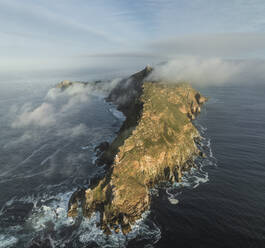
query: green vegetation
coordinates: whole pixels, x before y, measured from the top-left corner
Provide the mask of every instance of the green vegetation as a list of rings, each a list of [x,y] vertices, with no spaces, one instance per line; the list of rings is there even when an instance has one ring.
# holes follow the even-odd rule
[[[99,210],[102,216],[101,221],[101,225],[105,232],[109,234],[111,228],[119,232],[115,225],[120,224],[122,230],[125,234],[131,230],[130,225],[140,218],[143,212],[149,208],[150,202],[150,198],[149,191],[151,187],[164,181],[181,180],[182,170],[187,169],[186,162],[192,160],[193,156],[199,154],[199,152],[194,142],[194,137],[199,135],[191,121],[200,110],[200,103],[206,100],[200,94],[185,83],[177,84],[168,84],[161,82],[144,82],[140,90],[124,105],[120,107],[126,116],[126,120],[121,128],[118,136],[104,153],[101,158],[103,162],[109,164],[110,168],[105,178],[100,181],[93,189],[87,189],[84,207],[84,212],[88,216],[94,211]],[[139,89],[139,82],[137,85]]]

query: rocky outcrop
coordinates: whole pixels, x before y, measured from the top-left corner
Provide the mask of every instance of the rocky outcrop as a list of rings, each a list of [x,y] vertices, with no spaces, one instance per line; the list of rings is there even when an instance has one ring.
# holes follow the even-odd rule
[[[79,84],[80,85],[85,86],[89,83],[85,82],[73,81],[75,82],[68,80],[63,80],[63,81],[57,84],[56,87],[57,88],[64,90],[65,89],[71,86]]]
[[[195,142],[200,135],[191,122],[200,111],[202,105],[207,99],[187,84],[169,84],[165,82],[149,82],[144,80],[153,69],[148,67],[142,71],[133,75],[115,88],[107,98],[118,105],[118,109],[125,113],[126,119],[117,137],[112,144],[108,145],[99,160],[99,164],[104,163],[110,165],[106,176],[90,188],[76,194],[76,197],[72,197],[69,207],[68,215],[74,217],[78,215],[78,206],[82,208],[82,215],[89,217],[96,211],[100,212],[101,219],[100,224],[105,233],[110,234],[112,230],[126,234],[131,230],[131,225],[142,216],[143,212],[149,209],[151,198],[149,191],[156,185],[166,181],[172,182],[176,180],[181,181],[183,171],[188,170],[194,166],[193,159],[200,154]]]

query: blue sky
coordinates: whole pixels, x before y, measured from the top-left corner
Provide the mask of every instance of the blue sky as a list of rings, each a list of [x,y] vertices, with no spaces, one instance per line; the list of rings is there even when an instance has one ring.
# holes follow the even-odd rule
[[[179,56],[193,56],[231,58],[265,58],[265,0],[171,0],[80,0],[0,0],[0,20],[1,24],[0,33],[0,72],[10,73],[14,71],[47,70],[71,70],[102,67],[110,70],[119,68],[140,67],[147,63],[154,63]]]

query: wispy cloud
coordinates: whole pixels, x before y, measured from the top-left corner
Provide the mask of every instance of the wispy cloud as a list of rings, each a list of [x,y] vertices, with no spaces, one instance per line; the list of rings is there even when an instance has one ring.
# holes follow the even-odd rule
[[[27,103],[22,106],[14,105],[10,107],[10,116],[14,118],[11,126],[14,128],[23,128],[32,126],[35,127],[42,127],[40,128],[50,127],[57,124],[61,122],[65,116],[71,116],[71,112],[72,113],[76,111],[76,106],[80,107],[86,104],[88,105],[91,101],[91,97],[96,96],[102,98],[118,83],[120,79],[114,79],[114,80],[105,82],[101,82],[100,84],[91,83],[87,85],[77,83],[69,87],[64,90],[55,87],[50,89],[47,94],[43,103],[38,106],[33,107],[31,103]],[[82,132],[86,128],[84,125],[67,128],[66,132],[67,130],[70,136],[75,136]]]
[[[87,126],[85,124],[81,123],[77,125],[69,128],[65,128],[60,130],[55,134],[58,136],[69,137],[73,138],[84,135],[89,132],[89,130]]]
[[[49,126],[55,123],[55,111],[52,105],[48,103],[43,103],[38,107],[34,109],[25,108],[22,112],[12,124],[12,127],[16,128],[23,127],[31,125],[35,125],[43,127],[45,126]]]
[[[166,56],[189,55],[231,57],[235,58],[258,57],[265,58],[264,47],[265,19],[264,15],[265,7],[264,1],[256,0],[251,1],[243,0],[233,0],[229,1],[209,0],[183,1],[162,0],[122,1],[110,0],[88,1],[82,0],[77,3],[73,0],[63,1],[42,0],[38,1],[28,0],[23,1],[15,0],[0,0],[0,19],[1,23],[0,44],[1,57],[0,62],[0,73],[12,74],[16,71],[26,71],[63,70],[68,71],[80,68],[93,70],[97,67],[115,69],[122,67],[134,67],[155,61],[159,56],[162,61]]]

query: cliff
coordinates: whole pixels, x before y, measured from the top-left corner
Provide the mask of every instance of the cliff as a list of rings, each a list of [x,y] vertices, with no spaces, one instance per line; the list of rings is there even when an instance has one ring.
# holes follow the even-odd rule
[[[101,215],[100,226],[108,235],[112,229],[116,232],[122,231],[125,235],[131,230],[131,226],[150,206],[151,197],[149,192],[151,188],[165,181],[173,182],[176,180],[181,181],[183,171],[188,170],[194,166],[193,159],[200,154],[195,142],[200,135],[191,122],[200,111],[200,107],[207,99],[187,84],[169,84],[165,82],[149,82],[144,80],[153,69],[148,67],[142,71],[121,82],[112,91],[107,99],[117,104],[119,109],[125,114],[126,119],[122,126],[116,139],[108,146],[99,159],[99,164],[107,164],[109,167],[105,177],[100,180],[90,188],[76,193],[70,201],[68,215],[74,217],[78,215],[78,206],[82,208],[83,215],[89,217],[97,210]]]

